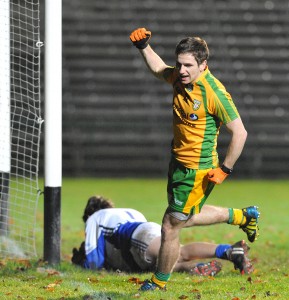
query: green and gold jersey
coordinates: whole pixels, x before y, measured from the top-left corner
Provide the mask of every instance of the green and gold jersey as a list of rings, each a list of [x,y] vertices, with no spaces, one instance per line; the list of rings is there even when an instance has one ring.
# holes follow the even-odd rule
[[[165,70],[165,78],[168,83],[172,84],[173,88],[173,128],[174,138],[172,144],[172,152],[176,159],[188,168],[195,169],[206,169],[218,166],[217,141],[221,124],[226,124],[238,118],[239,114],[230,95],[220,81],[212,75],[208,68],[203,72],[196,82],[186,85],[182,84],[179,78],[178,71],[173,67]]]

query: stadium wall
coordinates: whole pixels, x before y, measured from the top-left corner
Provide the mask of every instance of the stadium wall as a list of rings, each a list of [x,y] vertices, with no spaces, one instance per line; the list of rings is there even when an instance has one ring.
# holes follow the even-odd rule
[[[132,30],[139,27],[149,28],[154,33],[150,43],[168,64],[174,65],[174,49],[177,42],[182,38],[189,35],[200,36],[207,40],[211,53],[209,68],[225,85],[232,95],[241,114],[249,135],[244,151],[235,167],[234,178],[279,178],[288,177],[289,155],[289,100],[288,1],[252,1],[238,0],[204,1],[186,0],[182,1],[162,0],[158,1],[148,0],[140,1],[122,0],[99,1],[89,0],[63,0],[63,176],[119,177],[166,176],[168,163],[170,157],[171,127],[171,88],[153,77],[146,68],[140,56],[129,40],[129,35]],[[219,154],[222,161],[230,137],[223,129],[219,139]]]

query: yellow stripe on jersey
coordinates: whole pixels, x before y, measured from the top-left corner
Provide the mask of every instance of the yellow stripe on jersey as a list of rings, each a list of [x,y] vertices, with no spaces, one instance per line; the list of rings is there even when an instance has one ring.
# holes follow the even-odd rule
[[[168,83],[172,84],[173,88],[173,122],[174,138],[172,146],[172,151],[176,159],[188,168],[195,169],[206,169],[218,166],[218,157],[216,148],[220,125],[223,123],[227,123],[239,117],[239,115],[230,95],[220,81],[211,74],[208,68],[201,74],[197,81],[188,86],[182,84],[179,78],[178,71],[173,67],[165,69],[164,77]]]

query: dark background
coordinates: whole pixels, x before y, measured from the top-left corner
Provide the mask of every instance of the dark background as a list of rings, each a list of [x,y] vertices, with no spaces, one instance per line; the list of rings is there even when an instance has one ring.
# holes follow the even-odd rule
[[[152,31],[151,46],[170,66],[175,64],[174,52],[175,46],[180,39],[186,36],[200,36],[206,40],[209,46],[211,55],[208,64],[212,73],[221,80],[233,97],[248,132],[248,139],[244,150],[235,167],[234,178],[288,178],[289,156],[289,30],[288,0],[268,1],[223,0],[219,1],[169,0],[146,0],[142,1],[130,0],[112,0],[106,1],[84,0],[63,0],[63,177],[157,177],[166,176],[170,152],[172,111],[171,106],[172,98],[171,87],[153,77],[147,69],[140,55],[129,39],[130,32],[139,27],[145,27]],[[219,155],[222,162],[230,136],[222,129],[219,140]]]

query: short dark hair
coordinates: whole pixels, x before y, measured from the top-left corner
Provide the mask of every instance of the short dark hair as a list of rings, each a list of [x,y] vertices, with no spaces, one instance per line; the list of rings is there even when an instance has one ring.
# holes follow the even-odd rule
[[[195,58],[199,66],[204,61],[209,59],[209,50],[206,41],[202,39],[199,37],[188,37],[183,39],[177,44],[175,51],[176,56],[177,55],[187,53],[191,53]]]
[[[82,218],[84,222],[86,222],[89,216],[90,216],[97,211],[102,209],[109,208],[113,208],[114,206],[113,202],[101,196],[93,196],[89,198],[87,204],[85,208],[84,213]]]

